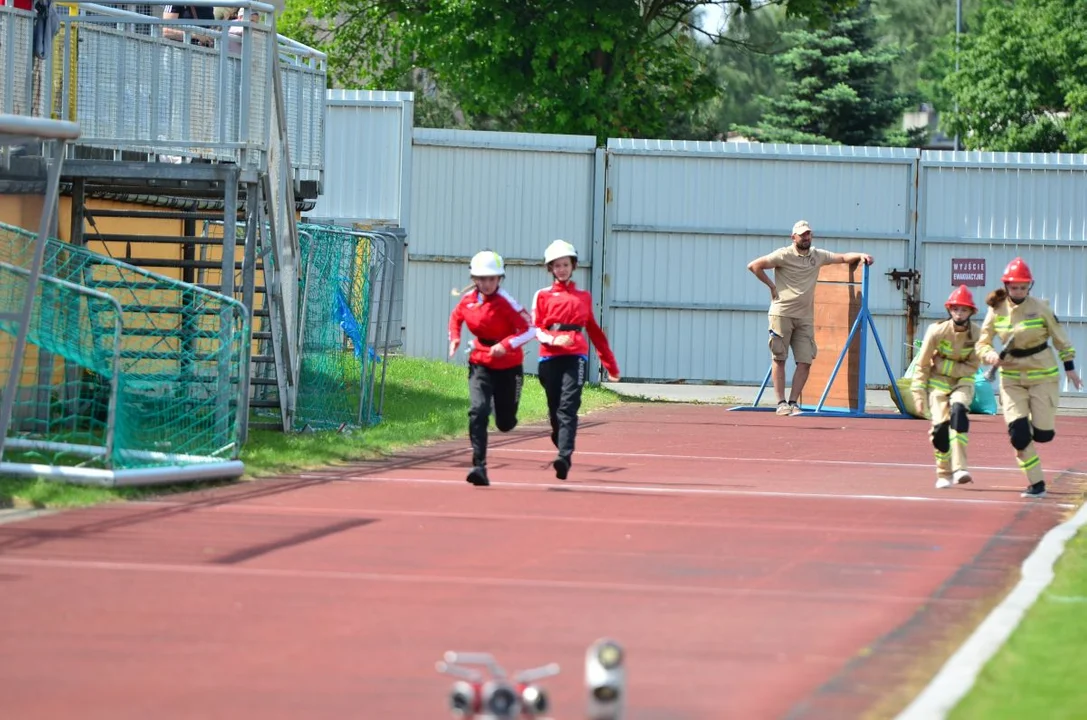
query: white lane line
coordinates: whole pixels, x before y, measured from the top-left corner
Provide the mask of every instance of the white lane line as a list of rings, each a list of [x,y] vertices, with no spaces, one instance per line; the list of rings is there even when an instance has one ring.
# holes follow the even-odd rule
[[[217,505],[206,507],[192,507],[193,512],[209,512],[227,514],[353,518],[387,517],[432,520],[473,521],[501,520],[522,523],[529,522],[562,523],[647,527],[676,527],[718,530],[740,529],[771,532],[834,533],[850,535],[866,535],[874,533],[884,536],[891,532],[938,543],[949,538],[991,538],[992,532],[964,532],[952,526],[939,526],[920,528],[913,524],[904,523],[900,526],[888,526],[885,520],[868,526],[834,524],[830,525],[807,522],[783,522],[775,517],[742,520],[725,518],[715,522],[680,519],[671,520],[633,516],[611,516],[511,513],[504,512],[486,513],[476,512],[405,510],[372,507],[335,508],[258,504]],[[128,502],[125,506],[184,508],[189,507],[183,502],[143,500]],[[1027,536],[1001,535],[1002,539],[1012,541],[1034,540]]]
[[[694,488],[640,485],[595,485],[572,482],[563,484],[524,482],[492,482],[490,487],[521,490],[559,490],[569,492],[596,492],[622,494],[759,497],[769,498],[883,501],[888,502],[918,502],[985,505],[1022,505],[1028,500],[995,500],[955,497],[946,495],[941,497],[865,494],[736,490],[724,488]],[[432,478],[364,475],[345,475],[332,483],[367,481],[406,484],[437,485],[464,485],[463,480],[444,480]],[[1058,507],[1072,508],[1074,504],[1054,503]]]
[[[55,514],[56,510],[42,509],[4,509],[0,511],[0,524],[5,524],[21,522],[48,515]]]
[[[994,609],[944,665],[929,684],[895,720],[930,720],[945,717],[972,688],[984,666],[1003,645],[1018,625],[1024,615],[1054,578],[1054,565],[1063,552],[1066,544],[1087,521],[1087,503],[1072,518],[1050,530],[1022,565],[1022,576],[1018,584]]]
[[[973,601],[954,599],[932,599],[926,595],[886,595],[840,591],[798,590],[771,590],[756,588],[730,588],[682,585],[666,582],[659,584],[577,580],[539,579],[461,575],[454,576],[373,572],[261,568],[242,566],[71,560],[51,558],[22,558],[0,556],[0,567],[150,573],[237,578],[255,578],[297,580],[317,580],[436,585],[461,585],[496,588],[670,595],[675,596],[701,596],[791,600],[799,598],[837,603],[867,603],[880,602],[915,605],[922,603],[959,604]]]
[[[933,469],[933,463],[880,462],[876,461],[853,461],[845,460],[763,457],[716,456],[629,452],[625,453],[608,452],[577,451],[578,456],[636,459],[640,458],[687,461],[726,462],[745,462],[764,463],[770,465],[785,463],[811,464],[850,467],[878,467],[903,469],[910,468]],[[533,454],[554,455],[555,450],[542,450],[518,448],[499,447],[490,449],[491,454]],[[1018,467],[971,466],[972,471],[1023,473]],[[1064,470],[1046,470],[1046,474],[1053,476],[1062,475],[1077,477],[1087,477],[1087,472]]]

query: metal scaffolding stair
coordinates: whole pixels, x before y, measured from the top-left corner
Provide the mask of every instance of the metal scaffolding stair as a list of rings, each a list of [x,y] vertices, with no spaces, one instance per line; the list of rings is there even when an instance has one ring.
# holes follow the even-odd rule
[[[71,184],[72,203],[70,240],[132,265],[174,275],[178,279],[240,299],[252,317],[251,361],[238,381],[239,393],[234,402],[243,404],[243,441],[248,427],[290,430],[293,424],[299,373],[299,254],[295,192],[284,123],[283,100],[277,73],[266,169],[255,173],[232,164],[135,162],[104,160],[70,160],[64,167],[64,181]],[[148,234],[134,231],[132,224],[171,220],[182,224],[178,233]],[[139,210],[132,207],[98,208],[87,206],[92,197],[142,202]],[[250,414],[279,409],[278,423]],[[181,307],[148,308],[149,312],[180,313]],[[176,253],[163,254],[162,246],[175,246]]]

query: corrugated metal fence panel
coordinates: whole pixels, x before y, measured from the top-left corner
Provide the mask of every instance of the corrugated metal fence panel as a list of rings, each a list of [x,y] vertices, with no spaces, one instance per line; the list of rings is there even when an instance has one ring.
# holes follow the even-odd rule
[[[920,267],[922,274],[922,299],[927,303],[925,320],[946,317],[943,305],[952,288],[952,259],[980,259],[985,261],[985,286],[972,288],[983,315],[986,292],[1001,286],[1000,276],[1009,260],[1021,255],[1030,266],[1036,282],[1033,294],[1048,300],[1068,330],[1082,360],[1087,353],[1087,224],[1087,155],[1041,155],[1035,154],[926,152],[922,155],[919,206]]]
[[[483,248],[493,249],[510,261],[525,260],[542,263],[543,249],[555,238],[565,238],[577,246],[584,264],[591,264],[594,138],[580,137],[427,129],[415,129],[412,175],[411,256],[448,256],[468,258]]]
[[[595,138],[591,136],[554,134],[421,128],[415,128],[414,143],[418,145],[443,146],[517,151],[528,150],[580,154],[594,152],[596,145]]]
[[[489,247],[507,259],[507,276],[503,286],[528,308],[534,292],[550,282],[542,261],[544,248],[555,238],[565,238],[577,246],[582,262],[574,279],[583,287],[589,287],[593,246],[592,239],[595,140],[590,137],[540,135],[416,128],[413,142],[408,279],[408,292],[405,303],[405,350],[411,355],[443,359],[447,353],[446,325],[456,299],[450,290],[469,284],[468,263],[474,253]],[[537,348],[534,341],[526,347],[525,372],[535,372]],[[462,352],[455,361],[466,362]]]
[[[871,309],[894,372],[901,372],[905,358],[905,318],[902,294],[881,275],[893,267],[910,268],[912,259],[913,172],[917,151],[880,148],[839,148],[660,141],[609,141],[606,258],[606,323],[625,375],[632,379],[760,383],[770,362],[765,340],[768,291],[745,269],[748,261],[788,244],[792,224],[801,217],[812,223],[817,244],[834,252],[865,251],[876,257],[871,276]],[[873,342],[869,357],[868,383],[886,384],[886,373]]]
[[[309,216],[322,219],[378,222],[390,225],[402,225],[402,173],[405,162],[405,149],[408,145],[413,113],[413,93],[354,90],[329,90],[326,130],[324,191]]]
[[[594,140],[588,137],[416,129],[411,144],[411,93],[329,92],[326,192],[311,217],[347,221],[381,221],[410,228],[410,260],[405,297],[406,345],[411,353],[444,358],[446,321],[454,299],[448,291],[467,284],[467,258],[483,247],[495,248],[511,261],[507,285],[527,306],[534,291],[548,282],[539,257],[548,242],[562,236],[578,246],[584,263],[577,280],[584,286],[600,275],[594,295],[606,294],[604,323],[627,378],[760,383],[769,360],[764,341],[767,292],[746,270],[747,261],[788,243],[789,228],[800,217],[813,223],[817,245],[838,252],[857,250],[873,253],[871,308],[895,373],[905,369],[904,297],[883,274],[892,269],[920,268],[926,318],[941,317],[950,282],[951,258],[984,258],[990,287],[996,287],[1004,264],[1019,253],[1028,259],[1038,279],[1037,294],[1049,298],[1083,354],[1087,355],[1087,284],[1082,283],[1087,251],[1087,156],[926,152],[907,149],[712,143],[654,140],[609,140],[605,233],[607,268],[593,268]],[[884,384],[885,373],[874,344],[870,345],[868,383]]]
[[[459,290],[468,284],[466,267],[460,263],[422,262],[412,261],[408,267],[408,291],[405,301],[407,324],[405,351],[409,356],[443,359],[447,357],[448,344],[447,333],[449,317],[459,298],[451,294],[453,287]],[[507,268],[507,276],[502,286],[526,308],[530,308],[535,291],[550,284],[550,277],[541,267],[516,266]],[[534,340],[524,346],[525,356],[524,368],[526,373],[535,374],[537,369],[538,343]],[[462,348],[452,362],[467,366],[467,356],[464,351],[471,336],[466,327],[462,327]],[[589,270],[579,268],[575,273],[575,282],[584,287],[588,286]]]
[[[924,241],[968,239],[972,241],[1060,241],[1087,243],[1087,155],[1055,155],[925,152],[922,159],[922,194],[924,201],[921,229]]]
[[[382,263],[379,270],[373,277],[371,316],[369,332],[375,345],[383,345],[387,336],[390,350],[402,349],[404,343],[403,328],[405,290],[406,260],[405,235],[402,231],[393,231],[374,240],[375,248],[380,247],[378,262]]]

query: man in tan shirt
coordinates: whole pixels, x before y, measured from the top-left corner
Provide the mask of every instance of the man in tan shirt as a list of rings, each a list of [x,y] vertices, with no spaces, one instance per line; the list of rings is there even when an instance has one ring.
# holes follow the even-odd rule
[[[769,288],[772,300],[769,312],[769,346],[773,357],[772,380],[778,402],[777,415],[795,415],[801,412],[798,402],[817,352],[814,333],[814,293],[821,266],[829,264],[852,264],[860,262],[870,265],[873,261],[872,256],[862,253],[833,253],[823,249],[812,247],[812,230],[807,221],[801,220],[793,225],[792,244],[749,262],[748,269]],[[785,364],[791,347],[796,365],[789,401],[785,401]],[[775,270],[773,282],[764,272],[771,267]]]

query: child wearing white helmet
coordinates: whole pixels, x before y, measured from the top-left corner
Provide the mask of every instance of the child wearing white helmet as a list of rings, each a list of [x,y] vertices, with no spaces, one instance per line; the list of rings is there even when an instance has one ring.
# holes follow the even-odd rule
[[[487,469],[488,422],[493,407],[497,429],[502,432],[510,432],[517,424],[517,416],[523,381],[523,347],[534,335],[522,307],[499,287],[504,274],[504,261],[497,253],[486,250],[475,255],[470,262],[470,273],[475,289],[465,293],[451,314],[449,322],[449,358],[453,357],[459,347],[462,323],[466,325],[475,338],[469,357],[469,434],[473,453],[472,468],[467,477],[468,482],[477,486],[490,485]]]
[[[931,418],[930,439],[934,448],[937,473],[936,488],[940,489],[972,482],[967,460],[969,420],[968,413],[974,397],[976,372],[980,363],[975,347],[981,332],[971,319],[978,310],[969,288],[962,284],[951,293],[945,305],[949,316],[947,320],[931,323],[925,334],[911,386],[915,406],[922,414]]]
[[[577,249],[566,240],[555,240],[546,249],[544,255],[545,265],[554,278],[554,283],[535,292],[532,305],[532,316],[540,346],[538,376],[547,398],[551,428],[551,440],[559,452],[552,464],[557,478],[566,479],[572,463],[582,390],[585,381],[589,347],[582,331],[587,332],[611,381],[618,382],[620,375],[619,368],[605,335],[593,316],[592,295],[588,292],[577,288],[571,277],[577,265]]]

